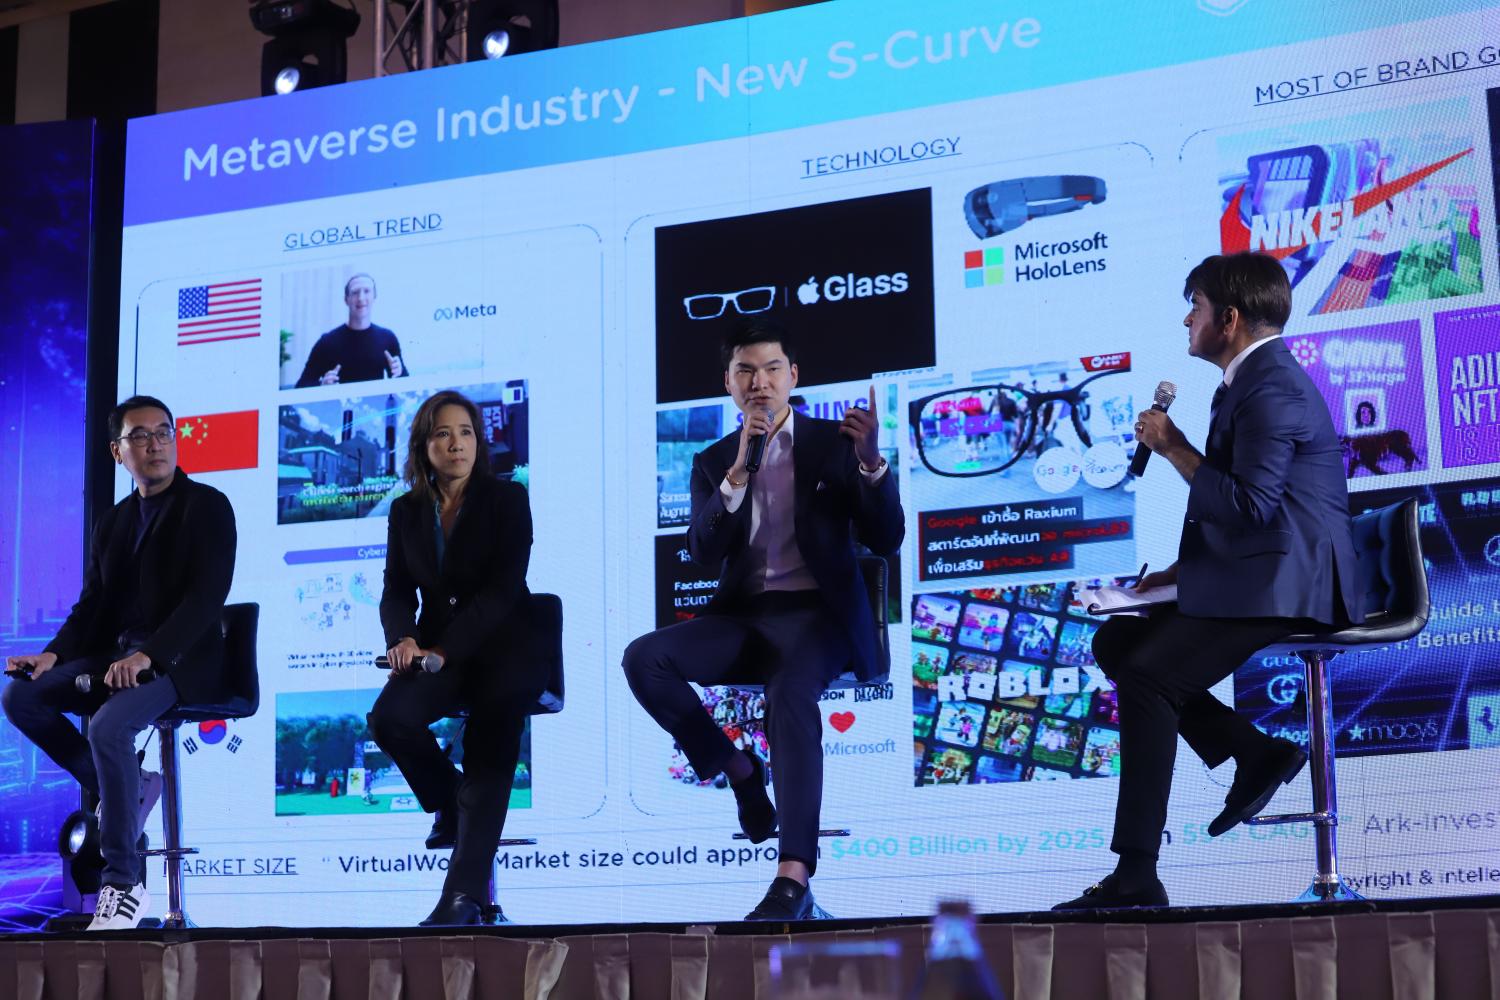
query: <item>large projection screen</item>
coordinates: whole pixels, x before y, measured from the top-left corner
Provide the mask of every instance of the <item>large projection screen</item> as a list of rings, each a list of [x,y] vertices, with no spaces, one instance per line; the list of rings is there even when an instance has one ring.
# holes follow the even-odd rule
[[[160,395],[178,414],[183,468],[231,497],[240,528],[233,598],[261,604],[259,715],[183,732],[192,911],[202,924],[387,924],[421,917],[436,898],[448,854],[421,849],[428,820],[364,727],[384,675],[374,668],[386,523],[414,407],[436,388],[459,387],[481,404],[493,467],[529,488],[536,529],[529,584],[564,603],[567,710],[531,722],[505,833],[535,844],[501,848],[499,886],[507,914],[524,923],[738,919],[772,876],[775,845],[738,841],[731,793],[699,778],[629,694],[618,662],[634,636],[696,613],[713,578],[685,558],[690,456],[737,426],[714,348],[725,324],[760,309],[798,332],[801,410],[834,418],[873,395],[907,516],[906,544],[893,563],[890,682],[826,696],[824,828],[817,899],[842,918],[931,913],[938,898],[964,894],[985,912],[1046,908],[1104,872],[1120,759],[1115,695],[1093,662],[1078,586],[1173,561],[1187,490],[1162,462],[1130,481],[1131,417],[1164,378],[1180,387],[1172,417],[1201,444],[1219,370],[1187,356],[1182,278],[1206,254],[1252,247],[1277,254],[1295,285],[1287,341],[1323,392],[1342,440],[1355,509],[1419,496],[1434,602],[1429,629],[1403,647],[1344,657],[1333,668],[1343,871],[1357,891],[1378,898],[1486,893],[1500,872],[1500,321],[1494,176],[1500,103],[1500,38],[1491,4],[1164,0],[1152,4],[842,0],[795,11],[138,120],[129,127],[118,391]],[[1232,776],[1181,753],[1160,857],[1176,904],[1276,902],[1297,895],[1313,874],[1310,829],[1295,825],[1206,836]],[[1306,742],[1295,662],[1250,662],[1218,690],[1268,732]],[[407,369],[399,380],[356,364],[323,385],[353,278],[373,286],[373,318]],[[744,744],[765,750],[754,695],[706,690],[705,707]],[[1306,802],[1305,775],[1272,808]]]

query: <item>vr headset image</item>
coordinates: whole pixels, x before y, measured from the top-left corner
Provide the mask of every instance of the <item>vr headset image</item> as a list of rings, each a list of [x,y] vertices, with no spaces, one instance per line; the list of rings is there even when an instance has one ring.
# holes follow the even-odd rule
[[[972,190],[964,198],[965,217],[970,227],[981,240],[1016,230],[1031,219],[1077,211],[1086,205],[1102,203],[1106,197],[1106,184],[1101,178],[1078,175],[1055,175],[1017,178],[994,182]]]

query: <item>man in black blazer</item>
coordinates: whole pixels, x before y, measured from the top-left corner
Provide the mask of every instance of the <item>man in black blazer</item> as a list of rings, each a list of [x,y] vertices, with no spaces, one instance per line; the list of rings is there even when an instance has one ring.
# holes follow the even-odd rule
[[[883,556],[898,550],[906,528],[896,484],[878,450],[873,389],[870,410],[853,408],[841,423],[794,414],[788,401],[798,375],[793,344],[782,326],[760,319],[738,328],[722,345],[725,387],[744,416],[742,427],[696,455],[691,476],[692,513],[687,545],[695,562],[719,571],[718,588],[701,616],[639,637],[625,651],[623,667],[637,700],[680,745],[700,779],[725,774],[737,800],[741,829],[756,844],[769,838],[780,820],[779,865],[769,891],[746,919],[788,920],[822,916],[807,885],[815,869],[823,771],[820,696],[840,673],[851,669],[862,682],[878,679],[890,670],[874,639],[874,622],[852,539]],[[777,807],[766,796],[764,764],[753,754],[736,748],[705,710],[689,682],[707,686],[737,682],[765,684],[766,721]],[[746,471],[753,439],[765,437],[759,472]]]
[[[144,820],[160,789],[158,776],[145,793],[134,750],[135,736],[180,701],[212,704],[232,696],[225,674],[221,614],[232,579],[236,548],[235,519],[230,505],[221,492],[189,479],[176,465],[176,434],[169,408],[153,397],[135,396],[116,406],[108,417],[111,455],[131,474],[136,489],[101,517],[94,527],[81,595],[58,633],[42,653],[8,658],[7,668],[15,677],[0,699],[11,722],[100,801],[100,849],[106,865],[91,930],[137,927],[149,904],[144,868],[136,851]],[[83,674],[104,676],[90,695],[78,692],[74,680]],[[92,714],[86,740],[63,714]]]
[[[1207,692],[1259,649],[1294,631],[1363,620],[1340,444],[1322,396],[1279,337],[1291,311],[1291,290],[1281,263],[1265,254],[1210,256],[1189,274],[1183,292],[1190,299],[1188,352],[1223,368],[1223,381],[1213,399],[1206,451],[1198,453],[1162,410],[1143,411],[1134,427],[1138,441],[1169,462],[1190,486],[1177,563],[1140,581],[1140,589],[1176,583],[1179,603],[1158,608],[1147,618],[1113,618],[1096,633],[1092,648],[1101,668],[1116,684],[1119,700],[1122,764],[1112,850],[1120,856],[1116,872],[1057,909],[1167,905],[1167,895],[1156,875],[1157,852],[1163,834],[1178,733],[1211,768],[1233,757],[1238,767],[1224,810],[1208,827],[1215,836],[1262,810],[1279,786],[1295,777],[1307,758],[1292,742],[1268,737]]]

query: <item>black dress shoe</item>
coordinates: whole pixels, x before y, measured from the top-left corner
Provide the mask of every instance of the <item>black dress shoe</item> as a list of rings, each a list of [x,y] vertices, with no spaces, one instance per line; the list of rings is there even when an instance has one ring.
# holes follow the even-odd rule
[[[428,917],[420,922],[419,926],[458,926],[479,925],[484,922],[484,905],[466,893],[445,891],[434,910]]]
[[[768,839],[776,831],[776,810],[765,790],[767,782],[763,763],[756,754],[747,752],[753,768],[752,775],[731,785],[738,807],[738,819],[741,830],[752,843],[758,844]]]
[[[1225,808],[1207,827],[1210,836],[1217,837],[1249,818],[1256,816],[1264,809],[1280,786],[1293,780],[1308,761],[1307,753],[1290,740],[1274,739],[1266,754],[1252,764],[1239,766],[1225,802]]]
[[[823,919],[832,919],[828,913],[818,906],[809,887],[791,878],[779,876],[774,879],[760,903],[746,917],[746,921],[793,921]]]
[[[456,844],[457,824],[457,810],[454,806],[435,810],[433,824],[425,840],[426,849],[433,850],[453,848]]]
[[[1143,907],[1164,907],[1170,905],[1165,889],[1159,880],[1153,879],[1150,885],[1142,889],[1127,891],[1120,889],[1116,875],[1112,874],[1085,890],[1081,896],[1056,905],[1052,909],[1056,911]]]

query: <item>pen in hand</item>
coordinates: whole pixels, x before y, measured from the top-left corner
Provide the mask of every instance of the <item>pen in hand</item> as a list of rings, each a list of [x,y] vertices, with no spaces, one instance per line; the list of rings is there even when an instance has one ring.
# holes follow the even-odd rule
[[[1138,592],[1141,588],[1142,582],[1148,570],[1148,563],[1144,563],[1136,577],[1135,588]]]

